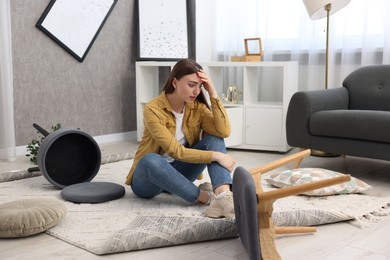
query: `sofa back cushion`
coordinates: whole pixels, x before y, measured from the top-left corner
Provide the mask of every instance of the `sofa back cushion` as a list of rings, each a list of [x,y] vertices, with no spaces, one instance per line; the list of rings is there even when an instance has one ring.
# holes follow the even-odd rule
[[[372,66],[367,66],[359,68],[347,76],[343,82],[343,86],[347,88],[349,93],[349,101],[350,99],[349,109],[372,110],[379,110],[390,111],[390,65],[374,65]]]

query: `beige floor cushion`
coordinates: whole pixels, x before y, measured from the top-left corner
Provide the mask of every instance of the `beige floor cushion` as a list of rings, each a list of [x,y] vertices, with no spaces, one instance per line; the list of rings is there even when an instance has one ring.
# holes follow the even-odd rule
[[[342,173],[320,168],[296,168],[298,169],[286,170],[287,171],[273,173],[265,178],[268,183],[275,186],[280,188],[299,185],[327,179],[345,175]],[[323,196],[345,194],[357,193],[361,193],[373,188],[363,181],[352,176],[350,181],[331,186],[326,187],[303,193],[301,195],[316,196]]]
[[[59,200],[49,199],[23,199],[0,204],[0,238],[10,238],[31,236],[38,233],[43,232],[59,223],[63,219],[67,212],[67,208],[63,202]]]

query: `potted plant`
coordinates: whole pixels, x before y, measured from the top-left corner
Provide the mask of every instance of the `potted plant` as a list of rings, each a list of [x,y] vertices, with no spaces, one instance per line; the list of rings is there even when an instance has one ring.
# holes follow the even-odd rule
[[[37,165],[37,157],[39,148],[45,137],[38,131],[37,130],[38,136],[36,139],[32,139],[30,143],[27,146],[27,152],[26,156],[29,157],[31,162],[35,165]],[[60,129],[62,124],[58,123],[56,125],[52,125],[51,127],[52,131],[55,131]]]

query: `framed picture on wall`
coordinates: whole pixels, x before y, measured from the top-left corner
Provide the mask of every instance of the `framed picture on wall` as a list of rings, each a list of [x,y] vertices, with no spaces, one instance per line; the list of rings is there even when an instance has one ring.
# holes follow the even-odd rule
[[[38,21],[36,26],[56,42],[64,49],[81,62],[83,61],[115,5],[118,0],[51,0],[47,7]]]
[[[186,0],[137,0],[137,22],[138,46],[138,60],[178,60],[184,58],[193,58],[190,52],[191,47],[190,36],[194,32],[191,26],[193,17],[195,13],[190,13],[188,5],[192,5],[192,1]]]

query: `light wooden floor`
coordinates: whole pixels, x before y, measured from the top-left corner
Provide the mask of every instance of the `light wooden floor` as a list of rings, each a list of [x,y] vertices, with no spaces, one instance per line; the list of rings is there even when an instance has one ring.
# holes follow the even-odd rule
[[[230,260],[235,259],[244,260],[248,257],[238,238],[198,243],[185,245],[117,254],[102,256],[97,256],[84,250],[45,234],[40,234],[32,237],[16,239],[0,239],[0,259],[84,259],[167,259],[209,259]],[[276,236],[277,247],[283,259],[316,259],[355,259],[390,260],[390,217],[386,216],[382,222],[372,224],[371,228],[361,229],[348,223],[341,223],[319,226],[316,234],[304,235],[294,235]],[[302,167],[321,167],[350,174],[363,180],[375,188],[367,193],[371,195],[382,196],[390,195],[390,162],[352,157],[339,157],[327,158],[310,156],[303,160]],[[249,169],[254,167],[277,159],[285,155],[280,153],[236,150],[229,149],[229,153],[236,159],[236,163]],[[107,154],[121,152],[134,152],[138,143],[134,141],[122,143],[106,144],[101,145],[102,153]],[[15,163],[0,162],[0,172],[11,170],[25,169],[31,166],[26,157],[20,157]],[[294,148],[288,154],[296,152]]]

